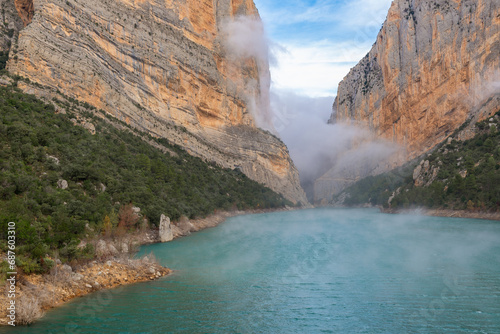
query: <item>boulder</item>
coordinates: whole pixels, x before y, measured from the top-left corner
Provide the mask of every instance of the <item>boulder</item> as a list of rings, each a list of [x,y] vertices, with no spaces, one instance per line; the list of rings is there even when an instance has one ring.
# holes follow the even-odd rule
[[[61,271],[69,273],[72,273],[73,270],[72,270],[71,266],[70,266],[66,264],[65,264],[60,267]]]
[[[72,280],[75,281],[79,281],[83,279],[84,277],[83,275],[78,273],[74,273],[72,276]]]
[[[115,256],[119,254],[118,250],[116,248],[113,244],[109,244],[108,247],[108,254]]]
[[[123,242],[121,245],[121,249],[122,253],[127,253],[129,252],[129,248],[127,243]]]
[[[96,254],[97,256],[101,256],[105,255],[107,248],[107,246],[104,240],[100,240],[97,242],[96,249]]]
[[[94,124],[89,122],[84,122],[83,125],[83,127],[87,130],[93,135],[97,134],[96,133],[96,130]]]
[[[59,179],[57,183],[58,188],[62,189],[64,190],[68,188],[68,182],[66,180],[60,179]]]
[[[159,237],[161,242],[167,242],[173,240],[173,234],[171,225],[170,218],[162,214],[160,219],[159,232]]]
[[[53,160],[57,166],[58,164],[59,166],[60,162],[59,159],[57,157],[49,155],[47,155],[47,158]]]

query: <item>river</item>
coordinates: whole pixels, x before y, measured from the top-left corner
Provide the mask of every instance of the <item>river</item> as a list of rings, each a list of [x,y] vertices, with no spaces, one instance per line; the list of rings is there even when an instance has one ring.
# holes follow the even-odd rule
[[[499,222],[409,215],[388,215],[369,209],[314,209],[233,217],[221,225],[166,244],[143,246],[141,253],[154,253],[161,263],[175,270],[174,274],[159,280],[96,293],[74,300],[59,308],[49,311],[45,317],[30,327],[18,327],[7,332],[30,333],[454,333],[500,333],[500,226]]]

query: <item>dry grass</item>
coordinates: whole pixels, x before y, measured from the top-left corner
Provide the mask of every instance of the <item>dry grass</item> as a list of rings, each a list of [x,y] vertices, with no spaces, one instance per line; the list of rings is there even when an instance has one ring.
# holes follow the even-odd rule
[[[38,298],[34,296],[26,294],[22,294],[19,298],[17,302],[16,313],[16,323],[20,325],[28,325],[32,323],[43,316],[43,312],[42,309],[41,304]]]

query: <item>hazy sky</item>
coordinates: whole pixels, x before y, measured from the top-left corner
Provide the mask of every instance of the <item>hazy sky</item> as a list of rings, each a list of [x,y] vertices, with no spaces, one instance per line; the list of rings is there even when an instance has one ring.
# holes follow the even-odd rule
[[[288,90],[297,94],[315,97],[336,95],[337,85],[348,72],[370,49],[385,19],[392,0],[390,0],[254,0],[264,22],[268,36],[276,45],[272,48],[279,64],[271,69],[273,85],[273,90]]]

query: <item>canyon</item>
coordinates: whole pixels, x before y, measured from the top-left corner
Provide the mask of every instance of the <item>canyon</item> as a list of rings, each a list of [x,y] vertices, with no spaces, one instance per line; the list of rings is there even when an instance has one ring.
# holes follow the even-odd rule
[[[467,120],[471,120],[469,126],[494,114],[500,107],[500,2],[493,0],[460,0],[454,1],[394,0],[385,21],[370,52],[351,70],[338,86],[338,93],[333,105],[333,112],[328,123],[355,124],[369,129],[375,139],[381,139],[396,144],[403,149],[385,168],[395,167],[426,153],[448,137]],[[384,168],[366,168],[360,172],[349,169],[346,174],[334,167],[316,182],[315,199],[319,201],[339,192],[349,184]],[[465,129],[460,139],[471,139],[472,134]]]
[[[258,12],[252,0],[196,1],[156,0],[84,1],[15,0],[15,5],[22,23],[18,38],[11,49],[7,70],[30,81],[21,87],[24,91],[50,100],[60,95],[76,99],[100,109],[133,127],[157,137],[167,138],[171,143],[179,145],[193,155],[226,168],[239,169],[249,177],[281,194],[294,203],[308,203],[299,181],[298,173],[283,142],[271,132],[272,128],[257,123],[258,119],[266,119],[269,101],[269,65],[256,57],[236,54],[227,46],[228,32],[225,26],[241,17],[247,17],[255,21],[261,21]],[[2,1],[2,6],[7,6],[7,1]]]

